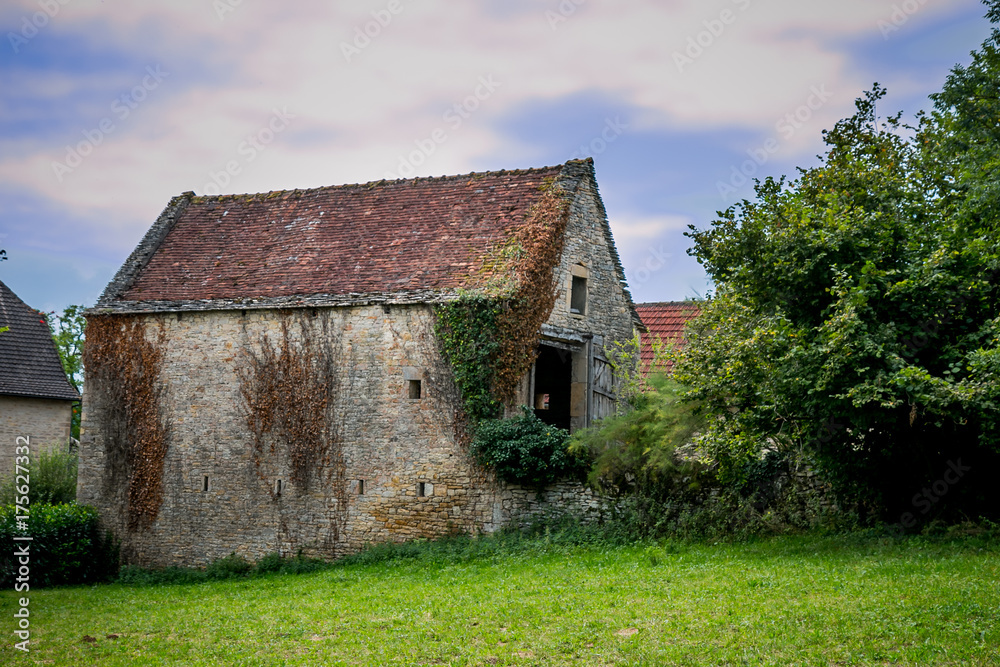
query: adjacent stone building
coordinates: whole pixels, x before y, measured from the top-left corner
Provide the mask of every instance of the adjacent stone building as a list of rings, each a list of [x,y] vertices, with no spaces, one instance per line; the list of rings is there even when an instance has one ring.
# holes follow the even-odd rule
[[[0,282],[0,330],[6,327],[7,331],[0,333],[0,480],[15,472],[15,448],[25,444],[20,438],[27,439],[32,456],[52,447],[66,449],[70,444],[73,403],[80,401],[80,395],[67,379],[43,314],[24,303],[4,283]]]
[[[505,486],[475,464],[467,452],[463,398],[437,332],[442,306],[503,296],[530,315],[532,299],[544,310],[530,342],[538,356],[520,378],[507,412],[524,403],[550,424],[577,429],[613,410],[613,381],[602,351],[607,341],[631,339],[638,323],[589,159],[546,168],[391,181],[251,195],[198,196],[189,192],[173,198],[88,315],[88,384],[85,396],[78,499],[95,505],[123,541],[125,560],[149,565],[200,564],[234,552],[253,560],[272,552],[333,557],[373,543],[461,532],[490,532],[531,512],[562,504],[593,510],[595,500],[577,484],[566,482],[542,491]]]

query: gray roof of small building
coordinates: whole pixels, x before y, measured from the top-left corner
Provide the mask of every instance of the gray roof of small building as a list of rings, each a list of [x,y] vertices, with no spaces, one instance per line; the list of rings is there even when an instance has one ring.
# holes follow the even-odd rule
[[[0,282],[0,328],[9,327],[8,331],[0,333],[0,395],[56,399],[74,401],[81,399],[79,393],[70,383],[63,369],[48,326],[40,313],[23,302],[2,282]]]

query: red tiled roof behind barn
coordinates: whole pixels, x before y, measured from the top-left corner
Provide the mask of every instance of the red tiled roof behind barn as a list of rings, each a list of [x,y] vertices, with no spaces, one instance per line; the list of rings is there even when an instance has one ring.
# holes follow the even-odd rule
[[[560,175],[563,166],[534,169],[328,187],[252,195],[194,196],[122,296],[124,301],[262,298],[317,294],[363,294],[452,289],[472,286],[485,254],[505,240],[543,195],[546,184]]]
[[[684,344],[683,334],[685,324],[700,313],[700,306],[695,302],[660,302],[636,304],[636,310],[647,329],[642,335],[641,360],[644,369],[648,369],[653,359],[652,341],[658,337],[665,343],[671,343],[679,346]],[[669,371],[672,365],[669,361],[663,366],[663,370]]]

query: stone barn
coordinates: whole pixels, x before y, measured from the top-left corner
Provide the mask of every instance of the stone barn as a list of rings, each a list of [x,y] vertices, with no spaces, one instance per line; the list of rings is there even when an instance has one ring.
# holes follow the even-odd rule
[[[333,557],[376,543],[462,532],[490,532],[533,511],[557,505],[593,508],[594,500],[574,481],[539,490],[504,485],[468,455],[469,420],[530,407],[548,424],[578,429],[614,409],[612,373],[603,353],[607,342],[632,339],[638,323],[589,159],[552,167],[242,195],[200,196],[187,192],[173,198],[88,314],[84,409],[78,499],[98,507],[106,524],[122,538],[125,561],[147,565],[200,564],[235,552],[253,561],[271,552]]]
[[[4,283],[0,282],[0,329],[7,328],[0,336],[0,449],[0,480],[13,475],[15,471],[16,447],[25,445],[24,437],[32,457],[52,448],[68,451],[71,441],[71,424],[74,406],[81,398],[67,378],[43,314],[24,303]]]

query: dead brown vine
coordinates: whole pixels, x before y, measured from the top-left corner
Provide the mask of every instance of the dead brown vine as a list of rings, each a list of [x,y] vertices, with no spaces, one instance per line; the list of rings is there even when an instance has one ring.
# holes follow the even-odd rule
[[[94,398],[95,415],[104,438],[104,466],[103,493],[124,504],[125,527],[130,531],[149,527],[157,517],[163,498],[162,473],[168,446],[168,431],[161,409],[163,386],[160,379],[164,358],[165,327],[161,319],[158,335],[151,340],[147,335],[146,317],[134,315],[90,315],[87,322],[84,363],[87,370],[88,390]]]
[[[254,343],[245,345],[241,362],[237,368],[240,384],[241,407],[246,425],[252,437],[252,456],[259,475],[263,461],[284,449],[291,471],[291,482],[306,491],[312,479],[326,469],[335,491],[343,486],[344,466],[341,441],[334,417],[338,377],[333,336],[325,318],[321,318],[319,339],[314,331],[315,324],[302,313],[298,313],[298,341],[293,341],[290,330],[291,313],[283,312],[280,319],[281,337],[275,344],[264,334]]]

